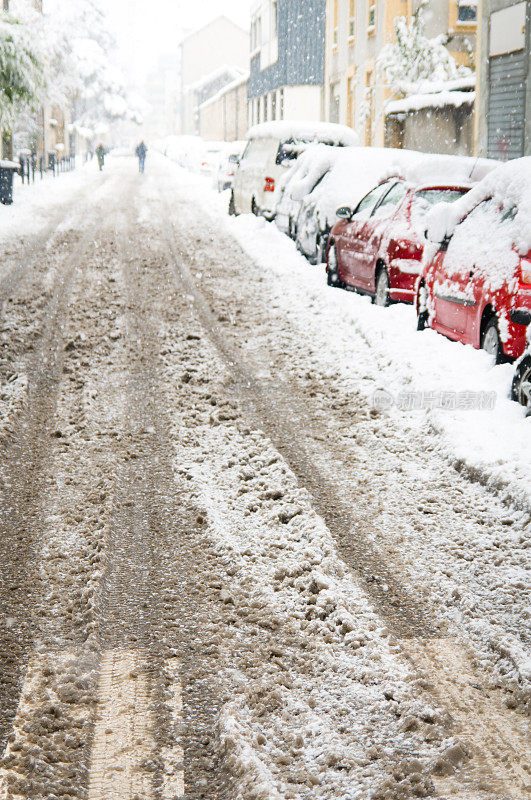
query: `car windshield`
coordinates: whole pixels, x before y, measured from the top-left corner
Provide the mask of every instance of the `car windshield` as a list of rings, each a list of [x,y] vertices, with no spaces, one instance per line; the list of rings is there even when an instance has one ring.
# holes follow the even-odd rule
[[[411,220],[414,228],[421,236],[424,232],[425,228],[425,219],[426,215],[431,208],[441,202],[450,203],[454,202],[467,193],[468,189],[464,188],[460,189],[446,188],[436,188],[423,190],[416,192],[413,198],[411,210]]]

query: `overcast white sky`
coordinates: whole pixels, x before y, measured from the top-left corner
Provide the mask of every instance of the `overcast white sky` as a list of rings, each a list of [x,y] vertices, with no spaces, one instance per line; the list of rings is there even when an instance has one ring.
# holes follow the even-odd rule
[[[161,0],[105,0],[104,6],[115,29],[124,58],[134,69],[138,78],[150,71],[156,64],[159,56],[176,52],[179,41],[185,33],[201,26],[223,13],[245,28],[249,28],[249,9],[251,0]]]

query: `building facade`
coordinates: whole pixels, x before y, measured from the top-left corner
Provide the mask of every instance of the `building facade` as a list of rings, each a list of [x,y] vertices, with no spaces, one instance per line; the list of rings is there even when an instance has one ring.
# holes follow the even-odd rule
[[[480,20],[478,42],[478,90],[476,132],[478,154],[497,159],[506,160],[531,154],[531,0],[520,2],[512,0],[483,0],[479,9]]]
[[[368,145],[383,146],[386,140],[386,106],[393,96],[377,63],[378,56],[384,47],[395,40],[394,22],[399,15],[410,19],[418,4],[418,0],[327,0],[326,67],[324,107],[326,120],[346,124],[358,131],[362,142]],[[443,33],[450,33],[449,50],[458,62],[467,66],[471,64],[471,55],[475,48],[476,18],[476,0],[432,0],[425,15],[426,35],[431,38]]]
[[[181,81],[181,118],[180,133],[188,135],[199,134],[199,106],[209,98],[214,95],[225,85],[235,80],[234,68],[240,76],[248,72],[249,60],[249,34],[226,17],[220,16],[202,28],[186,36],[180,45]],[[228,75],[227,81],[216,84],[215,80],[224,70]],[[205,96],[205,86],[212,77],[210,90],[212,94]]]
[[[249,120],[251,124],[280,119],[319,121],[323,119],[323,89],[325,63],[326,0],[255,0],[251,8],[251,49],[249,87]]]
[[[205,140],[228,141],[228,142],[245,139],[248,128],[248,106],[247,102],[248,88],[248,75],[245,75],[229,84],[199,106],[199,134]]]

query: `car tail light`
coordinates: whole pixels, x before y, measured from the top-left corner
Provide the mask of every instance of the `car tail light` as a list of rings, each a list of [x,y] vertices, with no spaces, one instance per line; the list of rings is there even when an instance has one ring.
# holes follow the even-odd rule
[[[270,177],[266,177],[265,180],[264,192],[269,192],[274,193],[275,191],[275,179]]]
[[[526,284],[531,284],[531,261],[527,259],[521,259],[520,265],[521,267],[521,274],[522,282]]]

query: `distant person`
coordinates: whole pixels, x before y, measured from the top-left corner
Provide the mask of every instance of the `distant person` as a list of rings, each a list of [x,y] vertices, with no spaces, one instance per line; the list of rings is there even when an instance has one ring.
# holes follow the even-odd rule
[[[142,175],[145,170],[145,164],[147,152],[147,148],[143,140],[139,144],[136,149],[136,154],[139,160],[139,171]]]
[[[104,166],[105,158],[105,149],[102,143],[100,143],[96,149],[96,154],[100,171],[102,171]]]

